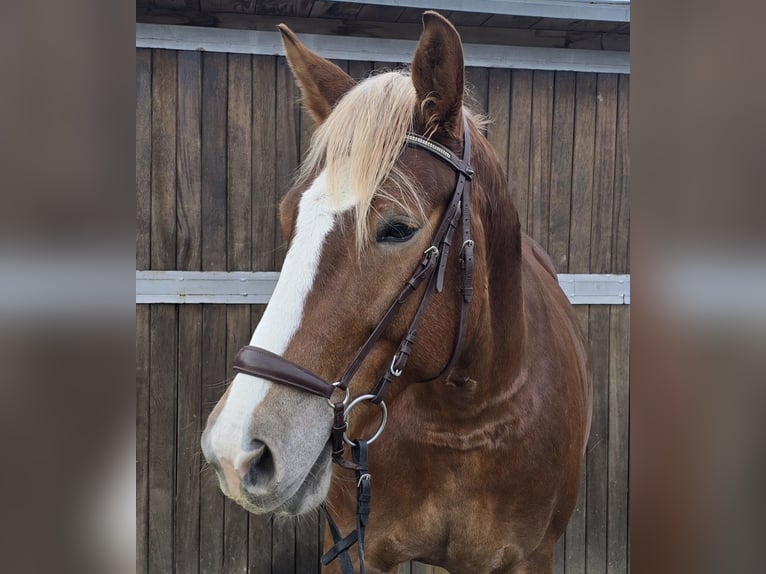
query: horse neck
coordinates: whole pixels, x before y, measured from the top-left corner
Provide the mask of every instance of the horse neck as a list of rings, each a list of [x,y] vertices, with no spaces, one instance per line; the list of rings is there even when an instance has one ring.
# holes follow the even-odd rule
[[[456,366],[442,385],[416,385],[411,389],[413,406],[427,404],[430,408],[417,423],[427,429],[418,439],[433,444],[454,445],[458,435],[472,436],[474,430],[500,423],[508,413],[508,397],[522,381],[522,368],[526,346],[521,267],[521,234],[518,216],[511,199],[503,173],[490,149],[479,149],[474,161],[477,175],[474,179],[472,203],[485,235],[482,242],[485,248],[487,271],[486,277],[487,289],[477,284],[469,324],[469,338]]]

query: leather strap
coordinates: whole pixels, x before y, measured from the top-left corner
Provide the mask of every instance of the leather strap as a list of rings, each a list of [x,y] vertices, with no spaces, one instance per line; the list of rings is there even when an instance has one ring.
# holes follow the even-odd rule
[[[253,346],[245,346],[240,350],[235,358],[233,367],[235,371],[266,379],[298,388],[319,396],[329,399],[335,390],[333,386],[323,379],[310,371],[267,350]]]

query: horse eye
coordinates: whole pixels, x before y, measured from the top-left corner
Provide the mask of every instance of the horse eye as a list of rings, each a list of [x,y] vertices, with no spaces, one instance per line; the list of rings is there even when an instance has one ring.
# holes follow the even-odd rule
[[[376,240],[379,243],[398,243],[405,242],[412,238],[416,231],[416,229],[403,222],[392,221],[384,223],[382,227],[377,231]]]

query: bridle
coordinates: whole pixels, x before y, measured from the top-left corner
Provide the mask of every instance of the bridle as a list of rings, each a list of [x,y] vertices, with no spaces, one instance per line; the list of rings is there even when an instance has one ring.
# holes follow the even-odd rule
[[[368,447],[381,435],[387,420],[387,409],[383,399],[390,384],[403,373],[415,342],[419,325],[434,291],[440,294],[444,286],[444,276],[453,237],[462,217],[462,240],[459,257],[462,274],[459,323],[452,354],[446,366],[436,375],[425,380],[435,380],[451,369],[460,355],[466,330],[469,306],[473,293],[474,242],[471,236],[470,215],[470,181],[474,172],[470,165],[471,145],[467,119],[464,118],[464,136],[462,157],[457,156],[447,148],[425,137],[411,133],[406,134],[404,144],[426,150],[451,166],[457,173],[457,183],[439,226],[416,269],[359,350],[338,381],[330,383],[307,369],[267,350],[252,346],[244,346],[233,361],[235,371],[287,385],[326,398],[334,412],[331,440],[333,462],[356,472],[357,486],[357,529],[344,538],[330,515],[326,514],[335,544],[320,560],[324,566],[339,556],[343,574],[354,574],[348,550],[357,542],[360,562],[360,573],[364,574],[364,533],[370,512],[371,478],[368,467]],[[400,342],[388,368],[371,391],[351,400],[348,388],[350,381],[403,304],[426,279],[428,281],[424,294],[406,333]],[[368,439],[349,439],[346,434],[350,411],[365,400],[381,406],[383,419],[376,433]],[[352,462],[344,458],[344,441],[352,448]],[[337,402],[332,399],[337,389],[345,393],[343,399]]]

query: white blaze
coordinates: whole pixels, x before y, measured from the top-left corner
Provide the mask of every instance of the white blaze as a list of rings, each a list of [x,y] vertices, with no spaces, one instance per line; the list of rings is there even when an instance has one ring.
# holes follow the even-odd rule
[[[304,193],[299,204],[294,236],[284,262],[278,282],[266,310],[251,339],[251,345],[260,347],[279,355],[283,354],[301,323],[305,301],[312,287],[318,267],[325,239],[334,226],[336,214],[352,206],[345,201],[345,205],[335,206],[328,197],[325,173],[323,171]],[[272,384],[266,380],[239,373],[234,378],[229,396],[221,413],[211,430],[210,445],[217,458],[225,457],[236,464],[237,455],[248,449],[248,426],[255,410],[265,397]],[[347,199],[352,194],[343,194]]]

